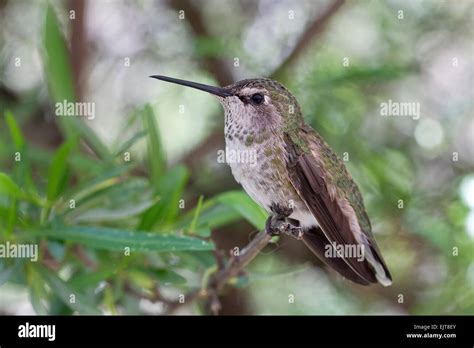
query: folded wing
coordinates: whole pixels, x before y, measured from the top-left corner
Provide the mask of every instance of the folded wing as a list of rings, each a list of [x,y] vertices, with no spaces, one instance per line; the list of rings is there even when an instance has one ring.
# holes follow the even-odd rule
[[[370,223],[363,207],[363,201],[357,186],[347,172],[343,163],[330,149],[319,136],[310,130],[305,131],[311,132],[309,149],[302,151],[296,147],[289,139],[286,144],[290,154],[288,165],[291,183],[318,222],[320,229],[312,229],[303,236],[304,241],[313,252],[331,267],[347,278],[357,283],[365,285],[378,282],[386,286],[391,285],[391,276],[372,235]],[[321,158],[323,154],[332,161],[330,165]],[[362,250],[363,258],[357,251]]]

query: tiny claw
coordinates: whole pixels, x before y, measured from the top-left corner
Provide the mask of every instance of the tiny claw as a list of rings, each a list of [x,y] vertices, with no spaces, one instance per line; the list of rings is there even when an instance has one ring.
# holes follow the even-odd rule
[[[284,232],[288,235],[289,235],[297,239],[297,240],[301,240],[303,236],[304,233],[301,227],[299,226],[295,226],[289,223],[288,222],[286,228]]]
[[[279,220],[278,221],[277,216],[273,215],[271,216],[269,216],[266,221],[265,228],[266,232],[271,236],[276,236],[280,234],[280,226],[277,226],[280,224],[281,220]]]
[[[272,236],[279,235],[283,233],[292,236],[298,240],[302,239],[304,233],[302,229],[299,225],[299,221],[289,218],[284,218],[280,215],[273,215],[268,218],[266,222],[266,231]]]
[[[293,231],[292,232],[293,236],[298,240],[302,240],[303,238],[304,233],[302,229],[300,228],[302,227],[298,227]]]

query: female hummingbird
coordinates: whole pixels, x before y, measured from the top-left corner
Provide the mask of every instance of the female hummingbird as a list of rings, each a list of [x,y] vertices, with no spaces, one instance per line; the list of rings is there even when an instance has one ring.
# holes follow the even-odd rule
[[[369,219],[366,213],[361,193],[341,160],[317,132],[305,123],[300,107],[295,97],[279,82],[266,78],[246,79],[225,87],[216,87],[154,74],[153,78],[205,91],[215,95],[225,110],[225,131],[226,151],[256,153],[256,162],[229,161],[234,178],[240,183],[251,198],[270,213],[272,218],[287,218],[293,229],[301,232],[303,242],[323,261],[345,277],[358,284],[367,285],[377,282],[385,286],[391,285],[391,276],[373,236]]]

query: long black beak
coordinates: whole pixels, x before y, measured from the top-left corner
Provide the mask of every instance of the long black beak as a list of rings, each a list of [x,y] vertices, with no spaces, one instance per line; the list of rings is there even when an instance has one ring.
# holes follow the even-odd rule
[[[169,77],[160,75],[153,75],[149,77],[181,85],[197,89],[216,95],[222,97],[228,97],[234,95],[224,88],[216,87],[203,84],[184,80]]]

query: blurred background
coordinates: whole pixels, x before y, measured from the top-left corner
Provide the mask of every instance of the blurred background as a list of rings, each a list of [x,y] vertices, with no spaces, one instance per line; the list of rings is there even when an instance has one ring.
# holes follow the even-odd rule
[[[266,248],[239,278],[221,294],[222,314],[474,314],[474,212],[473,1],[269,1],[192,0],[166,1],[46,1],[0,0],[0,242],[38,243],[41,256],[37,262],[22,259],[0,258],[0,314],[160,314],[209,314],[205,301],[178,303],[179,296],[200,287],[216,266],[216,255],[246,244],[265,221],[265,214],[252,203],[234,180],[227,165],[217,161],[217,150],[224,149],[223,110],[217,101],[208,94],[147,78],[154,73],[222,86],[250,77],[273,77],[287,86],[299,100],[306,119],[344,160],[361,189],[378,244],[394,277],[390,288],[359,286],[326,269],[301,243],[283,236]],[[390,101],[419,103],[420,117],[382,116],[381,105]],[[94,108],[94,117],[59,116],[56,102],[86,102]]]

